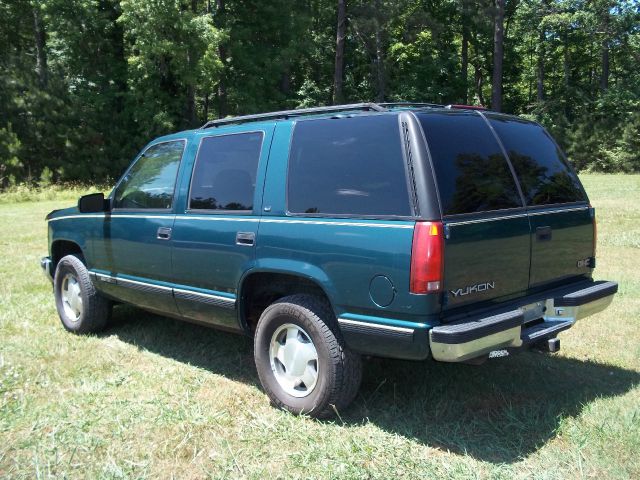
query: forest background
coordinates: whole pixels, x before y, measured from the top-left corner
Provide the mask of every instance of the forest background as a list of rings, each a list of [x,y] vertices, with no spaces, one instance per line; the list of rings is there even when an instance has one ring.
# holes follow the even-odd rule
[[[629,0],[268,0],[0,0],[0,190],[21,183],[44,185],[63,182],[104,183],[118,176],[144,144],[158,135],[199,126],[209,119],[239,114],[362,101],[415,101],[445,104],[473,104],[538,120],[555,136],[579,171],[640,172],[640,2]]]

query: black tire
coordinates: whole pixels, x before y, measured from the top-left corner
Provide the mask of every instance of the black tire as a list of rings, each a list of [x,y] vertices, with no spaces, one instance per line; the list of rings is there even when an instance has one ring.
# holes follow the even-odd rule
[[[56,306],[60,319],[65,329],[76,334],[85,334],[99,332],[107,325],[111,314],[112,306],[111,302],[100,294],[95,288],[90,278],[88,270],[80,258],[73,255],[67,255],[60,260],[57,265],[54,278],[54,291]],[[69,309],[73,310],[63,298],[63,287],[73,278],[79,288],[79,295],[82,301],[81,310],[78,316],[72,318]]]
[[[311,295],[299,294],[283,298],[273,303],[262,313],[256,330],[254,355],[259,378],[267,394],[274,405],[295,414],[306,414],[316,418],[327,418],[339,413],[350,404],[358,393],[362,376],[362,364],[360,356],[350,351],[345,345],[333,313],[327,304],[319,298]],[[272,338],[279,328],[287,324],[292,324],[302,329],[310,338],[317,352],[317,380],[314,387],[306,396],[296,397],[286,392],[279,382],[271,366],[270,347]]]

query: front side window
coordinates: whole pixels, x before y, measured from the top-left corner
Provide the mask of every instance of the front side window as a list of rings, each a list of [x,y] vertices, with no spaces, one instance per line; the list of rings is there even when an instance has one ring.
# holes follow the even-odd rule
[[[453,112],[420,113],[418,116],[426,137],[434,168],[444,215],[462,214],[522,207],[522,202],[514,179],[506,159],[495,137],[481,116],[475,113]]]
[[[371,116],[349,118],[300,121],[295,128],[290,152],[288,179],[288,210],[293,213],[377,216],[408,216],[412,215],[397,116]]]
[[[195,165],[192,180],[189,208],[197,210],[221,210],[252,211],[258,163],[260,155],[263,137],[262,131],[203,138],[200,146]]]
[[[129,170],[118,186],[115,192],[113,206],[115,208],[134,209],[171,209],[177,173],[184,148],[184,141],[163,142],[149,147]]]
[[[488,114],[488,118],[503,144],[520,182],[527,204],[532,206],[583,201],[586,199],[578,179],[565,160],[557,145],[542,127],[536,124],[510,117]]]

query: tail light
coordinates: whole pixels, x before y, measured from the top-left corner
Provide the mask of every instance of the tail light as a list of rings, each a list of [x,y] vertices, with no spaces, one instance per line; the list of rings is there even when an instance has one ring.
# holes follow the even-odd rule
[[[417,222],[414,229],[411,260],[410,283],[410,292],[416,294],[425,294],[437,292],[441,290],[443,286],[444,250],[443,226],[441,222]]]

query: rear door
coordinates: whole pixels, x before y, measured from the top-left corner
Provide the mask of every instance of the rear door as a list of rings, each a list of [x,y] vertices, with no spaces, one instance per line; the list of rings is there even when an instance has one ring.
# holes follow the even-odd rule
[[[444,311],[454,315],[456,308],[476,304],[490,304],[526,294],[529,281],[530,247],[530,225],[516,181],[499,143],[485,120],[477,112],[445,111],[433,111],[417,115],[425,134],[438,188],[445,229]]]
[[[568,164],[557,145],[543,128],[537,124],[511,117],[494,114],[486,115],[503,144],[519,180],[529,214],[531,226],[531,259],[530,288],[535,289],[589,277],[591,273],[591,260],[594,250],[593,212],[589,207],[587,198],[577,176]]]
[[[172,256],[175,299],[181,315],[191,319],[237,330],[236,299],[237,287],[243,273],[251,268],[254,260],[262,197],[262,187],[273,129],[272,125],[257,127],[249,125],[233,132],[213,133],[201,139],[188,189],[186,211],[175,218]]]

